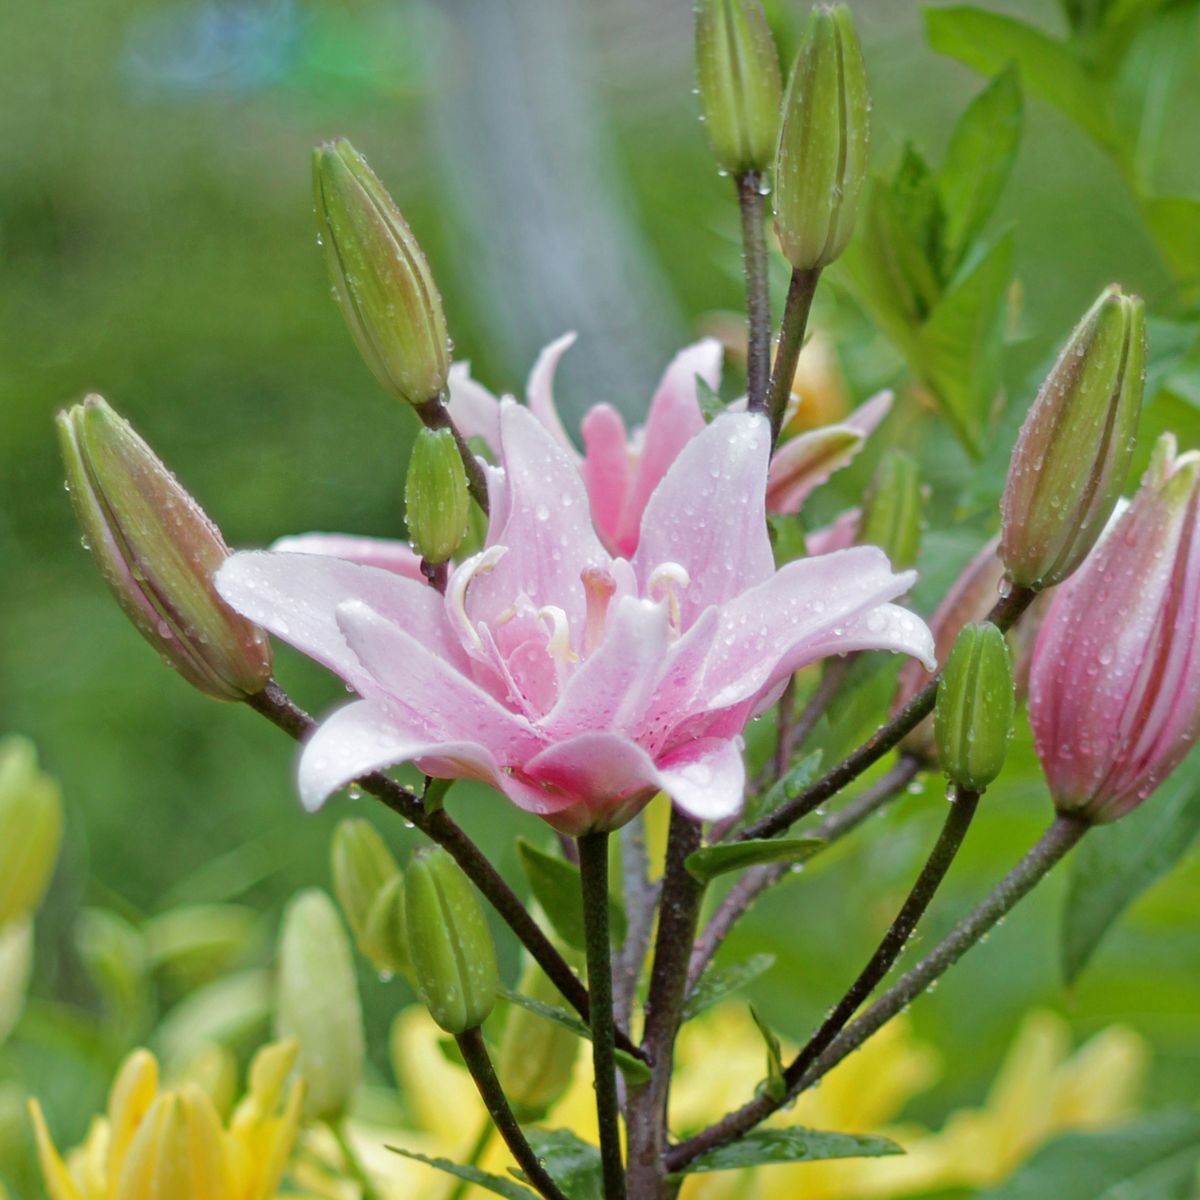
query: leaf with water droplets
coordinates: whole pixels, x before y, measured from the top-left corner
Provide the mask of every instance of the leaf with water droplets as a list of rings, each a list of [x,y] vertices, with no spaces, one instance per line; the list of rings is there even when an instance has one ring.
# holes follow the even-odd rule
[[[801,863],[817,852],[825,843],[819,838],[767,838],[715,844],[693,852],[684,862],[688,871],[699,883],[706,884],[721,874],[742,870],[755,865],[773,863]]]
[[[760,953],[727,967],[709,967],[700,977],[685,1000],[682,1010],[681,1021],[687,1021],[751,982],[769,969],[775,963],[775,954]]]
[[[864,1157],[878,1157],[904,1154],[903,1149],[890,1139],[877,1136],[857,1135],[813,1130],[797,1126],[783,1128],[756,1129],[737,1141],[701,1155],[688,1164],[684,1173],[723,1171],[795,1162]]]
[[[528,1141],[542,1163],[570,1200],[604,1200],[602,1168],[599,1149],[565,1129],[549,1130],[535,1127],[524,1130]]]

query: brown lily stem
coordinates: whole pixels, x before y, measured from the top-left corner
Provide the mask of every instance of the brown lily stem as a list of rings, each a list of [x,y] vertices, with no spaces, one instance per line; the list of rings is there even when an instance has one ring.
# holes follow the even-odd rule
[[[712,913],[695,943],[688,968],[688,991],[693,988],[726,936],[762,893],[789,876],[794,868],[790,863],[762,864],[747,870],[727,892]],[[907,754],[843,808],[827,817],[810,831],[810,835],[826,843],[826,847],[846,834],[904,790],[921,769],[921,762]]]
[[[650,1080],[629,1095],[628,1193],[639,1200],[662,1200],[666,1193],[664,1161],[667,1135],[666,1123],[674,1045],[686,993],[687,964],[699,916],[703,888],[686,869],[686,858],[700,846],[700,826],[677,808],[672,808],[655,950],[646,1007],[643,1046],[652,1065]]]
[[[746,284],[747,330],[747,397],[749,411],[765,411],[770,370],[770,311],[767,254],[764,228],[765,198],[761,189],[762,174],[752,170],[738,176],[735,180],[741,219],[744,267]]]
[[[782,1098],[773,1101],[761,1096],[671,1149],[668,1155],[669,1170],[680,1171],[701,1154],[740,1137],[819,1080],[921,994],[991,930],[1078,842],[1090,826],[1078,817],[1060,814],[1025,856],[966,918],[962,921],[926,956],[833,1040],[800,1077],[791,1080]]]
[[[845,787],[896,745],[934,709],[940,675],[940,670],[898,713],[823,776],[795,797],[741,830],[733,840],[737,841],[772,837],[785,831],[797,820],[811,812]],[[1006,631],[1037,596],[1029,589],[1015,587],[995,605],[987,620]]]
[[[480,1030],[478,1026],[455,1036],[456,1043],[496,1128],[531,1185],[547,1200],[566,1200],[565,1196],[551,1177],[526,1139],[511,1109],[495,1071]]]
[[[603,831],[584,834],[577,839],[579,854],[586,953],[592,1014],[591,1021],[595,1091],[605,1200],[625,1200],[625,1177],[621,1154],[619,1118],[620,1114],[614,1048],[613,988],[608,901],[608,862],[610,833]]]
[[[771,423],[772,446],[778,441],[791,391],[812,304],[820,274],[818,268],[807,270],[793,269],[784,310],[769,390],[767,407]]]
[[[441,396],[436,396],[412,407],[424,426],[430,430],[449,429],[453,435],[462,460],[470,493],[485,514],[489,514],[489,499],[485,474],[478,460],[452,421],[447,406]]]
[[[649,866],[643,817],[639,816],[621,828],[619,838],[623,900],[627,922],[625,942],[618,955],[614,971],[614,1018],[618,1027],[628,1029],[638,980],[648,947],[658,900],[658,885],[649,879]]]
[[[791,754],[795,747],[800,746],[827,710],[844,680],[853,662],[852,656],[826,661],[819,681],[800,713],[785,732],[784,738],[788,752],[787,760],[790,764]]]
[[[588,991],[491,863],[444,809],[429,812],[415,793],[378,771],[360,779],[357,784],[448,851],[582,1018],[588,1019]],[[299,742],[310,734],[316,724],[273,679],[260,693],[247,698],[247,704]],[[622,1049],[641,1057],[641,1051],[623,1034],[620,1039]]]
[[[781,778],[786,774],[791,758],[794,742],[790,734],[794,711],[796,678],[794,674],[788,682],[778,704],[776,746],[771,765],[776,779]],[[759,786],[765,785],[766,779],[760,785],[757,779],[755,784]]]

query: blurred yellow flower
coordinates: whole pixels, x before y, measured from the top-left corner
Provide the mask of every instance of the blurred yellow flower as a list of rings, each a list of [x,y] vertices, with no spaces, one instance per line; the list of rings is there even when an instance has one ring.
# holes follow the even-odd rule
[[[303,1084],[295,1080],[283,1099],[284,1086],[297,1054],[294,1040],[266,1045],[256,1056],[250,1068],[248,1090],[225,1128],[211,1096],[195,1082],[160,1091],[158,1061],[146,1050],[136,1050],[124,1061],[111,1089],[106,1116],[94,1119],[84,1142],[63,1161],[53,1143],[38,1102],[29,1101],[42,1173],[51,1200],[267,1200],[274,1195],[294,1145],[303,1097]]]

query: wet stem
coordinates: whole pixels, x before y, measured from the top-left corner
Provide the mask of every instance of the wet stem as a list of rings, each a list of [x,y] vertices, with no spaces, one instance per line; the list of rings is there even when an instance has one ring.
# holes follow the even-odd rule
[[[762,176],[757,171],[748,171],[735,179],[741,217],[747,312],[747,394],[750,411],[765,410],[770,370],[770,318],[769,285],[764,227],[765,199],[762,189]]]

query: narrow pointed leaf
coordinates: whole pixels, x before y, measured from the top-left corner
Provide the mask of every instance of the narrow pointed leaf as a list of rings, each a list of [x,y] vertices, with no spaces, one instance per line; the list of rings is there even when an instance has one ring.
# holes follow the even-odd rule
[[[584,950],[585,942],[579,867],[556,855],[546,852],[524,839],[517,839],[518,854],[532,891],[558,936],[575,949]],[[624,942],[626,923],[624,911],[617,897],[609,895],[610,940],[615,944]]]
[[[794,1126],[784,1128],[755,1130],[739,1140],[701,1155],[688,1165],[685,1173],[723,1171],[796,1162],[863,1157],[878,1157],[904,1154],[903,1148],[885,1137],[820,1131]]]
[[[538,1200],[538,1194],[512,1179],[485,1172],[475,1167],[458,1164],[444,1158],[428,1156],[396,1146],[388,1145],[387,1149],[406,1158],[423,1163],[510,1200]]]
[[[769,969],[775,963],[775,955],[767,953],[753,955],[742,961],[727,967],[711,967],[702,974],[685,1001],[682,1011],[682,1021],[687,1021],[749,983]]]
[[[719,875],[766,863],[801,863],[819,851],[825,842],[816,838],[768,838],[716,844],[693,852],[684,862],[688,872],[700,883],[707,884]]]
[[[602,1168],[599,1149],[565,1129],[550,1130],[534,1127],[525,1130],[526,1138],[547,1170],[571,1200],[604,1200]]]

